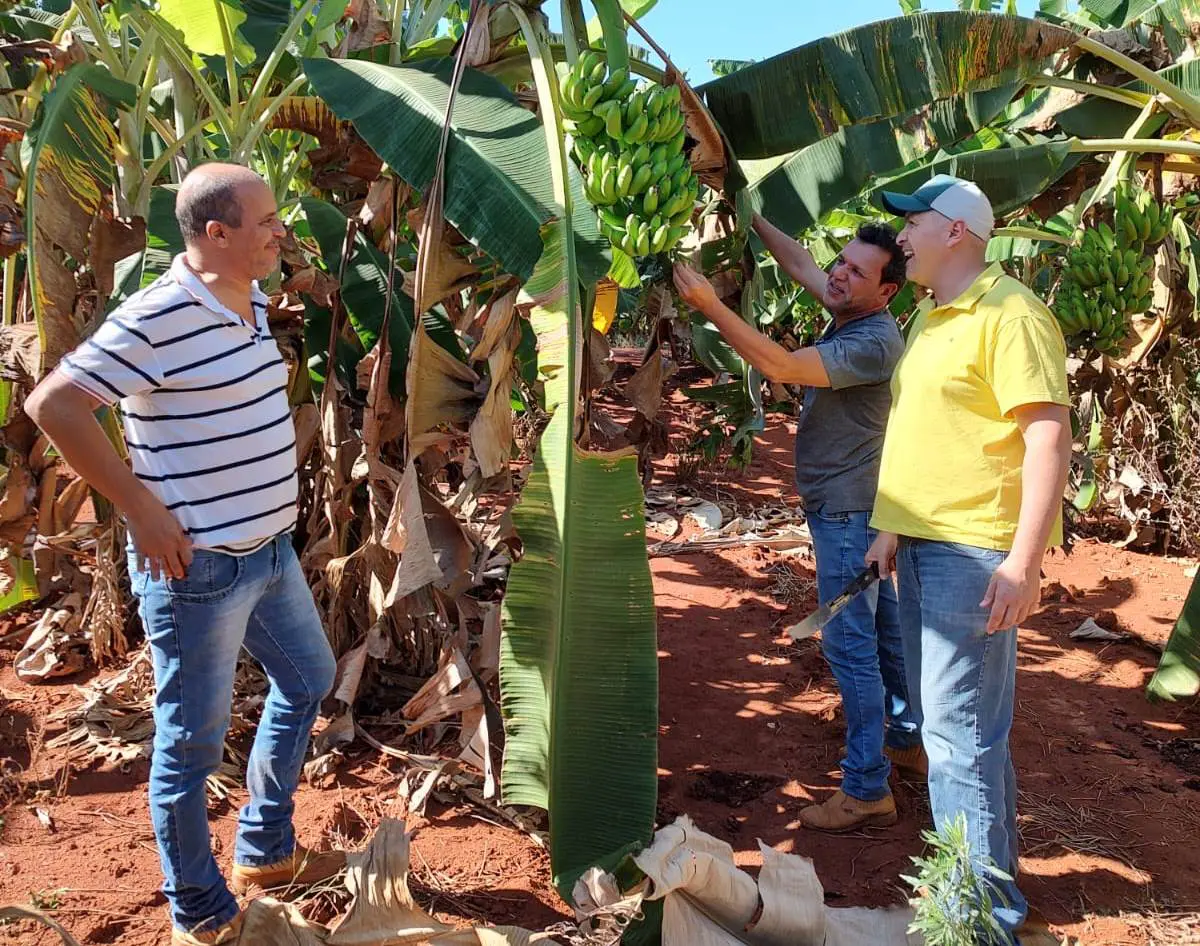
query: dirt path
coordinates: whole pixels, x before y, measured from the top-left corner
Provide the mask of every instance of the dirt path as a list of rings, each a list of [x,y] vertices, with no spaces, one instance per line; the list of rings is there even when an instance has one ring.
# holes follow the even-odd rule
[[[1048,562],[1047,607],[1022,630],[1014,747],[1022,793],[1023,885],[1035,908],[1060,932],[1097,946],[1193,943],[1200,903],[1200,742],[1198,705],[1153,706],[1142,690],[1189,585],[1187,563],[1150,558],[1086,543]],[[900,825],[885,831],[830,837],[800,830],[796,811],[834,788],[843,727],[836,692],[815,640],[792,646],[780,630],[815,606],[811,561],[750,549],[652,559],[659,613],[662,689],[660,821],[686,811],[706,830],[731,842],[745,866],[759,865],[757,841],[813,858],[832,905],[888,904],[903,898],[897,875],[907,869],[929,815],[922,785],[896,783]],[[77,697],[70,684],[34,688],[15,681],[12,642],[0,649],[0,756],[12,759],[0,832],[0,901],[41,902],[85,943],[165,944],[168,934],[144,796],[147,769],[73,763],[64,780],[64,757],[40,746],[55,730],[46,717]],[[549,885],[546,856],[525,836],[480,820],[473,811],[432,804],[415,840],[414,878],[419,898],[444,919],[478,919],[541,928],[567,916]],[[365,751],[326,789],[303,786],[296,803],[301,838],[360,843],[382,816],[400,814],[399,769]],[[795,501],[790,483],[791,433],[777,417],[744,477],[696,484],[700,493],[741,508]],[[1088,616],[1133,636],[1127,643],[1074,642],[1067,635]],[[228,862],[239,797],[211,813],[219,859]],[[18,925],[0,929],[0,944],[50,944],[52,935]],[[685,437],[686,415],[674,403],[671,435]],[[30,806],[43,806],[55,820],[55,834],[39,822]],[[674,472],[664,462],[658,479],[670,482]],[[771,590],[794,596],[785,604]]]

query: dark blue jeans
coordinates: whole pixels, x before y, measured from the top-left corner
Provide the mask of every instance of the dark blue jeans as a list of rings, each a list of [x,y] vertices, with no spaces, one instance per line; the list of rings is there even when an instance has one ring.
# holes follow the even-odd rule
[[[909,707],[896,593],[890,581],[882,581],[852,600],[822,631],[822,648],[841,692],[846,723],[846,756],[842,763],[842,791],[857,799],[873,801],[887,796],[890,764],[883,751],[885,744],[897,748],[909,748],[920,744],[918,725]],[[808,520],[815,551],[819,598],[824,602],[836,596],[865,566],[865,555],[876,534],[868,525],[870,512],[828,513],[809,511]]]
[[[234,673],[243,646],[265,669],[271,685],[247,766],[249,801],[240,812],[235,859],[240,864],[261,866],[285,859],[294,851],[293,800],[319,703],[332,687],[336,663],[289,536],[284,534],[247,557],[197,549],[185,579],[152,578],[129,561],[132,584],[151,649],[156,688],[154,714],[156,724],[149,789],[150,806],[173,924],[184,931],[201,931],[230,921],[239,909],[212,855],[204,783],[219,765],[230,720]]]

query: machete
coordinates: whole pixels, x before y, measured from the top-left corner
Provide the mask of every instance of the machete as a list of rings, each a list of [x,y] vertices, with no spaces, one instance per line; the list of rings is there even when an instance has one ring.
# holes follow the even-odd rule
[[[801,622],[788,628],[787,632],[794,641],[807,639],[821,629],[849,603],[854,597],[871,587],[879,578],[876,566],[873,562],[849,583],[838,596],[824,604]]]

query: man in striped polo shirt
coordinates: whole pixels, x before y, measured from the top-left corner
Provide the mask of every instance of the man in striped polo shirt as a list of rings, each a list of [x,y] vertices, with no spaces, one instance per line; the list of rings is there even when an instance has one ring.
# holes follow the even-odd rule
[[[218,768],[229,723],[235,667],[242,646],[264,666],[271,684],[246,771],[250,799],[240,813],[232,879],[233,891],[326,879],[344,866],[341,853],[314,854],[297,845],[292,827],[293,797],[319,703],[332,687],[336,664],[290,538],[297,516],[297,469],[294,431],[287,396],[287,370],[268,328],[265,297],[255,283],[276,268],[283,229],[272,192],[257,174],[237,165],[208,164],[191,171],[178,192],[176,214],[187,247],[165,275],[118,307],[86,342],[67,355],[26,401],[26,410],[75,470],[124,514],[131,540],[130,575],[154,661],[156,729],[148,793],[173,924],[173,944],[235,943],[242,927],[239,906],[212,856],[206,810],[205,779]],[[100,406],[119,403],[132,470],[114,450],[93,415]]]

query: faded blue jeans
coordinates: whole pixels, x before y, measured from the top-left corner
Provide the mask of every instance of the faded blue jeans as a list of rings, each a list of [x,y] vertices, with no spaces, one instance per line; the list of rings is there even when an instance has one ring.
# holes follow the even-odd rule
[[[234,856],[237,863],[262,866],[283,860],[294,851],[293,800],[319,703],[333,685],[335,661],[289,535],[281,535],[250,555],[239,556],[197,549],[185,579],[153,579],[130,558],[130,577],[150,646],[156,686],[154,709],[155,730],[148,799],[174,926],[195,933],[220,925],[235,917],[239,908],[212,855],[204,781],[221,763],[225,735],[229,726],[235,669],[242,646],[264,667],[271,684],[247,766],[248,803],[241,809]]]
[[[962,813],[966,816],[969,844],[978,865],[990,860],[1014,879],[1010,882],[996,881],[993,896],[995,917],[1011,935],[1023,923],[1028,907],[1016,884],[1018,863],[1017,790],[1009,743],[1014,710],[1017,638],[1016,627],[991,634],[985,632],[990,610],[980,607],[993,573],[1008,553],[965,545],[901,537],[897,557],[901,624],[913,706],[919,720],[929,765],[928,785],[934,824],[939,830]]]
[[[880,582],[856,597],[822,629],[822,649],[841,692],[846,726],[846,755],[842,763],[842,791],[859,800],[875,801],[887,796],[890,763],[883,751],[885,744],[903,750],[920,744],[918,725],[909,707],[896,594],[890,582]],[[864,567],[866,553],[876,534],[868,525],[869,512],[828,513],[809,510],[807,517],[815,551],[819,597],[823,603],[836,596]]]

